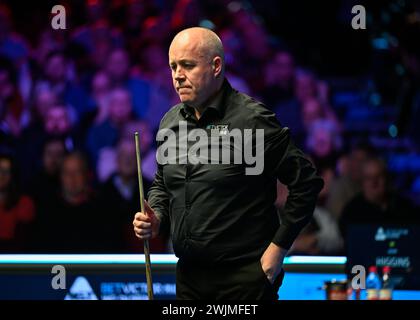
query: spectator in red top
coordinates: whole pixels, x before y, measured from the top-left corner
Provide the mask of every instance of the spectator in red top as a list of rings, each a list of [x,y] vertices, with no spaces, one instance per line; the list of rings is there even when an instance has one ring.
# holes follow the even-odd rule
[[[25,108],[22,96],[17,85],[17,73],[11,61],[0,56],[0,130],[3,134],[15,139],[19,137],[23,128],[29,124],[29,111]]]
[[[27,247],[27,239],[29,235],[29,227],[34,218],[34,206],[31,198],[20,194],[16,181],[16,170],[12,158],[7,155],[0,155],[0,253],[24,252]]]

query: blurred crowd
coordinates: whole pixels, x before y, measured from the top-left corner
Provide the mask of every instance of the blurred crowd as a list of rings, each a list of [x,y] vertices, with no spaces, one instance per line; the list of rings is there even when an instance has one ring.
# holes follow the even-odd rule
[[[133,133],[139,130],[143,164],[143,177],[146,193],[152,181],[156,170],[154,137],[163,114],[178,101],[172,83],[166,54],[170,40],[182,28],[199,25],[214,29],[224,42],[228,79],[233,87],[262,101],[275,112],[281,124],[290,127],[296,144],[307,152],[325,181],[312,221],[295,242],[290,253],[335,255],[343,253],[346,225],[356,221],[384,221],[401,222],[414,221],[419,214],[414,204],[396,192],[389,177],[386,163],[372,145],[365,141],[351,142],[346,138],[346,127],[332,104],[330,83],[297,62],[292,49],[286,46],[267,30],[254,11],[241,6],[240,2],[218,1],[218,12],[209,20],[203,7],[191,0],[171,1],[168,9],[158,0],[102,1],[79,1],[77,6],[67,5],[68,25],[67,30],[53,30],[49,24],[32,35],[20,35],[15,29],[17,22],[9,6],[0,4],[0,252],[79,253],[93,252],[122,253],[142,252],[142,245],[134,236],[131,223],[133,215],[139,208],[136,160]],[[151,252],[171,252],[169,235],[164,234],[151,241]],[[287,197],[287,189],[279,183],[277,203],[280,216]],[[76,20],[77,10],[83,10],[84,19]]]

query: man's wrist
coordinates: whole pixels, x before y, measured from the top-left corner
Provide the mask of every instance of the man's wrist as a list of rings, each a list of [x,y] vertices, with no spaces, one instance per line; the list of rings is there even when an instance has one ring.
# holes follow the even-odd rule
[[[269,246],[270,249],[279,259],[280,257],[281,261],[285,258],[288,252],[288,249],[286,249],[278,245],[273,242],[271,242]]]

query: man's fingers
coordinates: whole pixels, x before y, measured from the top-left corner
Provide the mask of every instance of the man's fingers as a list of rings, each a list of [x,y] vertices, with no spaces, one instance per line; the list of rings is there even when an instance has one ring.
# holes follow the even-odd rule
[[[142,240],[149,240],[151,238],[151,234],[143,235],[137,235],[136,233],[136,237]]]
[[[142,212],[137,212],[135,215],[134,220],[141,221],[149,222],[150,220],[150,219],[147,215]]]
[[[153,232],[149,229],[144,229],[135,227],[134,230],[136,234],[136,235],[141,236],[145,236],[153,234],[151,233]]]
[[[135,235],[138,238],[144,240],[150,239],[152,236],[152,228],[154,212],[153,210],[146,201],[144,201],[145,207],[145,213],[143,212],[137,212],[134,217],[133,223]]]
[[[133,223],[134,226],[141,229],[141,228],[146,229],[151,228],[151,224],[150,222],[146,222],[137,220],[136,219]]]

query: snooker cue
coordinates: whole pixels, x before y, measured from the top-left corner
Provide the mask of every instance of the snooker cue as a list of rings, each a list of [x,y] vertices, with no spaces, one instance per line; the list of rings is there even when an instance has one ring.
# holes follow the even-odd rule
[[[144,196],[141,163],[140,149],[139,140],[139,133],[135,132],[136,155],[137,161],[138,181],[139,185],[140,203],[141,212],[145,213],[147,215],[144,204]],[[144,245],[145,265],[146,269],[147,289],[148,296],[149,300],[153,300],[153,287],[151,271],[151,265],[150,256],[149,243],[148,239],[144,239]]]

